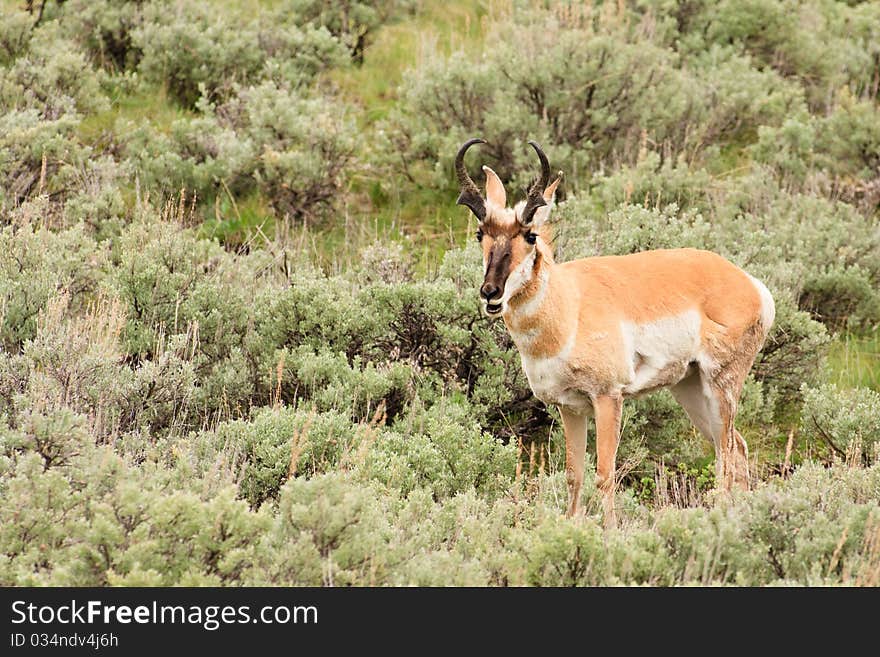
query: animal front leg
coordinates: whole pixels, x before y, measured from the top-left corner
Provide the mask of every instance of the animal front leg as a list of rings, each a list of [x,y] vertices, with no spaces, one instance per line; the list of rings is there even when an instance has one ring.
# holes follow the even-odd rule
[[[587,429],[586,416],[576,414],[564,409],[560,408],[564,429],[566,448],[566,474],[569,496],[568,517],[574,517],[579,510],[579,504],[584,476]]]
[[[604,521],[606,528],[616,527],[616,515],[614,506],[615,484],[615,467],[616,455],[620,434],[622,403],[622,397],[618,395],[604,395],[597,397],[594,401],[594,407],[597,430],[596,448],[597,456],[597,485],[603,496]]]

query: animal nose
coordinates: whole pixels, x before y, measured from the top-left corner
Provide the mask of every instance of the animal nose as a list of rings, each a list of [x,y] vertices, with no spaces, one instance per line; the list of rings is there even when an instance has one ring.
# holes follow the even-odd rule
[[[487,301],[491,301],[494,297],[500,296],[501,291],[499,287],[491,283],[484,283],[481,288],[480,291],[481,296]]]

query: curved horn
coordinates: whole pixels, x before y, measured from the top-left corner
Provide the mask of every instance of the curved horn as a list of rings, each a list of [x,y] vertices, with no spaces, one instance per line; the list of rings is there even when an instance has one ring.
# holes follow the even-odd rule
[[[541,164],[541,174],[533,183],[528,191],[526,204],[522,212],[521,219],[521,223],[525,224],[529,224],[532,220],[537,209],[546,205],[547,203],[543,197],[543,193],[548,184],[551,173],[550,165],[546,155],[538,144],[532,140],[527,143],[533,147],[537,154]]]
[[[455,170],[461,191],[460,195],[457,200],[457,204],[468,206],[480,222],[484,221],[486,213],[485,202],[478,188],[469,175],[464,164],[464,158],[468,149],[475,144],[486,143],[486,140],[479,138],[473,138],[464,143],[459,150],[455,158]]]

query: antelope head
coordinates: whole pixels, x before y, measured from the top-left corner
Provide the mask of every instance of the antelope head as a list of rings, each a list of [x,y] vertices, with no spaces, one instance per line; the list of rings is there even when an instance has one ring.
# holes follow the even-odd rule
[[[486,177],[486,194],[484,198],[465,168],[464,158],[468,149],[475,144],[486,143],[484,139],[469,139],[459,150],[455,159],[455,170],[461,190],[457,203],[468,207],[478,219],[477,241],[481,244],[483,254],[484,278],[480,293],[485,315],[496,320],[508,310],[510,302],[535,277],[538,262],[542,257],[553,258],[550,249],[540,229],[548,220],[562,172],[550,183],[550,167],[548,159],[538,144],[533,141],[527,142],[534,148],[540,161],[541,171],[528,190],[526,198],[508,209],[505,188],[497,174],[487,166],[482,167]]]

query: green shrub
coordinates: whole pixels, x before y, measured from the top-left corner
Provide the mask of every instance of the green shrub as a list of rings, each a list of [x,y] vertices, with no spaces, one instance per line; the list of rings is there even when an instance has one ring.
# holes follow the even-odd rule
[[[874,326],[880,321],[880,297],[869,273],[856,265],[849,268],[832,268],[813,277],[806,281],[797,304],[806,310],[810,310],[816,319],[836,330],[847,328],[855,330],[860,328]]]
[[[823,325],[811,319],[808,313],[796,309],[787,298],[777,298],[774,328],[756,359],[753,372],[757,380],[770,386],[779,404],[789,406],[800,399],[800,387],[803,382],[815,382],[819,377],[824,364],[831,338]]]
[[[513,443],[505,444],[482,430],[478,423],[469,417],[463,405],[441,404],[400,423],[394,430],[380,433],[367,457],[366,470],[369,477],[400,490],[405,494],[417,488],[428,488],[438,500],[474,488],[486,497],[501,494],[511,482],[515,472],[517,448]]]
[[[148,4],[147,0],[69,0],[62,5],[63,13],[60,20],[62,25],[86,50],[94,61],[105,68],[117,71],[132,70],[136,67],[142,56],[142,50],[133,42],[133,33],[144,24],[144,6]]]
[[[283,489],[275,521],[266,541],[270,557],[262,572],[254,573],[258,581],[276,585],[370,585],[384,582],[389,561],[394,561],[393,553],[386,548],[391,534],[388,515],[381,498],[369,487],[360,485],[341,474],[328,474],[308,480],[292,479]]]
[[[330,99],[302,97],[301,93],[289,87],[266,82],[254,87],[235,87],[226,103],[216,107],[202,99],[199,103],[200,116],[176,120],[167,134],[148,126],[131,127],[126,148],[135,168],[142,172],[144,185],[161,193],[193,192],[203,201],[259,190],[279,215],[295,218],[318,216],[337,206],[343,184],[342,171],[351,165],[357,139],[353,124],[343,108]]]
[[[878,184],[880,165],[880,111],[874,103],[857,100],[848,94],[842,94],[837,109],[819,123],[817,145],[821,154],[818,159],[836,178],[844,198],[853,201],[860,201],[867,213],[875,212],[880,204],[880,192],[875,191]]]
[[[618,169],[595,172],[590,183],[589,193],[579,193],[557,209],[555,218],[563,220],[562,229],[566,229],[566,219],[573,215],[599,215],[619,209],[623,206],[639,206],[658,210],[675,206],[685,213],[695,211],[708,216],[713,208],[713,179],[707,170],[689,167],[683,159],[663,159],[657,152],[649,151],[633,165],[623,165]],[[573,205],[572,210],[565,210],[571,201]]]
[[[208,465],[214,465],[217,458],[225,459],[230,469],[239,474],[238,487],[240,494],[255,508],[267,500],[275,500],[281,487],[289,478],[297,475],[309,477],[338,469],[341,460],[357,449],[363,429],[356,426],[339,411],[316,413],[313,409],[265,408],[255,411],[249,419],[223,423],[215,431],[200,437],[199,441],[216,453],[213,461],[200,454],[199,459]]]
[[[77,198],[82,204],[84,194],[107,193],[108,179],[115,177],[116,167],[110,162],[95,163],[93,150],[79,142],[74,131],[84,115],[106,110],[109,105],[101,87],[103,77],[91,67],[85,56],[72,43],[61,38],[55,28],[41,28],[28,40],[26,49],[22,44],[24,37],[15,40],[16,45],[7,44],[10,60],[0,70],[0,208],[8,211],[39,196],[45,196],[44,203],[51,204],[51,216],[42,217],[51,221],[66,211],[64,201]],[[72,215],[77,216],[75,204],[70,209]],[[100,171],[99,177],[86,174]],[[18,23],[12,21],[10,30]]]
[[[64,522],[63,518],[78,515],[81,496],[72,489],[69,481],[57,468],[45,469],[43,458],[37,453],[29,452],[16,458],[14,467],[3,475],[2,491],[5,499],[16,503],[4,505],[0,515],[0,543],[3,555],[0,559],[0,581],[5,585],[46,584],[51,582],[56,566],[66,568],[64,549],[70,538],[70,526],[75,520]]]
[[[278,13],[282,16],[291,14],[298,25],[308,24],[323,27],[347,46],[355,63],[362,63],[365,49],[369,44],[375,31],[392,17],[412,7],[414,3],[410,0],[381,0],[377,2],[360,2],[356,0],[335,0],[331,2],[320,2],[316,0],[288,0],[279,8]]]
[[[685,68],[674,51],[615,22],[589,26],[562,22],[551,13],[521,13],[496,27],[489,39],[493,44],[479,60],[456,53],[410,72],[401,88],[401,103],[387,127],[392,150],[401,155],[391,161],[394,166],[403,163],[411,179],[421,173],[414,165],[421,162],[433,168],[435,184],[448,181],[452,155],[465,138],[479,134],[490,141],[480,152],[504,180],[526,183],[522,173],[534,171],[534,155],[525,148],[523,134],[553,146],[553,164],[567,172],[567,185],[577,190],[588,171],[604,165],[634,164],[642,158],[649,144],[672,159],[680,155],[690,161],[706,155],[717,155],[718,144],[730,143],[762,124],[778,125],[790,112],[803,107],[800,89],[770,70],[758,71],[746,57],[715,47]]]
[[[85,55],[71,42],[64,40],[51,28],[44,28],[33,35],[26,51],[9,63],[0,79],[0,99],[6,109],[39,109],[42,117],[49,120],[57,119],[65,114],[80,115],[100,111],[108,107],[108,101],[101,89],[102,75],[93,69]]]
[[[88,295],[96,291],[102,265],[107,254],[87,235],[82,226],[56,232],[34,225],[25,225],[18,228],[7,226],[0,230],[0,297],[4,298],[0,317],[0,338],[3,348],[12,353],[17,353],[25,342],[36,335],[37,319],[51,297],[60,290],[67,290],[72,312],[81,313],[87,308]]]
[[[759,126],[758,131],[758,141],[749,149],[756,160],[772,167],[778,172],[783,181],[793,185],[802,184],[814,166],[815,156],[816,127],[815,122],[809,119],[789,118],[780,127]]]
[[[45,308],[38,315],[36,336],[24,345],[23,354],[33,365],[29,385],[33,403],[37,406],[45,405],[49,408],[69,408],[79,413],[89,414],[96,422],[106,422],[112,425],[124,378],[119,375],[118,363],[122,355],[118,339],[124,320],[120,305],[112,300],[101,300],[91,304],[84,316],[71,317],[69,311],[70,297],[66,292],[49,299]],[[99,427],[98,434],[104,434]]]
[[[491,143],[480,151],[506,181],[515,171],[533,171],[533,154],[526,152],[522,135],[527,134],[544,143],[555,143],[554,160],[576,182],[595,160],[609,157],[614,149],[616,157],[630,162],[637,153],[640,135],[641,108],[658,102],[668,105],[670,114],[682,108],[668,96],[680,82],[665,53],[647,44],[620,43],[607,35],[591,36],[580,30],[537,29],[534,24],[508,26],[509,34],[481,61],[458,54],[409,74],[402,89],[402,103],[387,132],[393,136],[393,151],[400,151],[404,163],[423,162],[434,164],[434,181],[446,181],[457,145],[470,135],[481,134]],[[655,126],[661,140],[665,129],[678,117],[658,117]],[[575,91],[587,87],[588,94]]]
[[[140,179],[145,188],[169,196],[185,192],[203,201],[210,200],[223,193],[223,185],[239,194],[253,188],[254,146],[250,140],[240,138],[231,127],[221,126],[212,115],[175,120],[168,134],[144,124],[137,127],[131,126],[126,136],[126,148],[129,161],[140,174]]]
[[[270,29],[276,27],[272,22],[265,23],[238,14],[217,13],[208,2],[151,3],[144,8],[143,22],[131,32],[132,44],[143,53],[137,69],[147,81],[168,85],[170,92],[185,107],[194,107],[201,96],[216,101],[228,98],[237,85],[249,85],[277,76],[288,84],[296,85],[308,81],[319,72],[340,63],[342,54],[341,46],[326,30],[310,28],[302,29],[283,23],[284,29]]]
[[[712,227],[701,215],[692,210],[680,213],[674,204],[661,210],[637,205],[623,205],[608,213],[607,217],[599,217],[589,212],[577,196],[565,203],[559,215],[563,230],[560,236],[562,254],[565,260],[600,255],[624,255],[650,249],[691,247],[696,248],[711,248],[714,239]]]
[[[532,535],[527,557],[528,561],[527,580],[529,585],[550,586],[593,586],[607,584],[607,551],[601,527],[592,522],[585,523],[568,520],[560,521],[549,521],[537,528]]]
[[[253,175],[259,188],[270,200],[279,216],[288,215],[295,218],[311,215],[325,207],[334,207],[343,184],[343,171],[354,164],[353,155],[358,139],[352,120],[344,108],[331,101],[320,98],[303,98],[288,87],[266,83],[241,91],[236,102],[222,110],[240,117],[242,130],[255,145],[257,164]]]
[[[805,386],[803,391],[804,401],[801,417],[801,432],[803,437],[810,442],[843,456],[855,449],[869,459],[877,458],[877,450],[880,445],[880,394],[867,388],[840,389],[834,384],[826,384],[815,388]]]
[[[0,497],[0,585],[878,585],[880,399],[874,390],[827,385],[834,375],[824,358],[834,331],[868,331],[880,321],[877,155],[878,4],[825,1],[672,2],[495,7],[474,26],[448,11],[431,39],[414,3],[287,0],[249,15],[254,3],[185,3],[174,0],[51,2],[38,26],[27,12],[9,11],[0,26]],[[626,403],[619,457],[618,530],[602,531],[591,427],[580,519],[568,520],[564,438],[557,411],[534,399],[504,323],[486,321],[479,312],[480,252],[472,242],[458,249],[467,224],[451,184],[450,163],[462,139],[479,135],[491,140],[468,163],[493,165],[514,195],[537,169],[526,139],[537,139],[566,177],[554,215],[558,259],[687,246],[715,250],[766,283],[776,300],[777,321],[744,387],[737,420],[757,462],[752,492],[715,496],[712,450],[667,392]],[[358,69],[350,67],[385,23],[406,21],[379,38]],[[413,62],[398,90],[389,87],[406,61]],[[786,435],[796,447],[780,465]]]
[[[26,53],[33,35],[32,24],[32,19],[28,13],[17,9],[11,11],[7,9],[4,14],[4,20],[0,25],[0,65],[6,66],[22,55]]]
[[[775,580],[783,582],[793,581],[808,585],[826,583],[845,575],[855,579],[864,555],[864,544],[861,539],[876,521],[877,508],[874,503],[852,503],[852,499],[867,500],[877,483],[854,473],[845,478],[856,484],[852,490],[833,482],[816,466],[805,466],[798,471],[785,492],[777,485],[769,485],[755,494],[744,517],[743,538],[753,545],[752,555],[763,557],[761,567],[756,567],[754,573],[743,572],[742,577],[761,584]]]
[[[845,86],[857,93],[863,93],[876,69],[877,8],[871,3],[814,2],[793,4],[782,0],[749,0],[745,2],[694,3],[680,4],[660,1],[648,3],[657,13],[657,18],[666,23],[663,35],[667,43],[689,56],[698,56],[713,44],[733,49],[753,59],[757,68],[769,67],[785,77],[797,79],[805,88],[810,105],[818,109],[825,105],[829,94]]]

